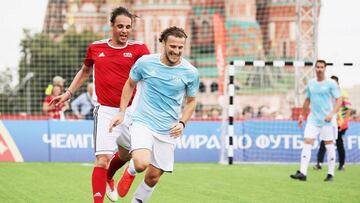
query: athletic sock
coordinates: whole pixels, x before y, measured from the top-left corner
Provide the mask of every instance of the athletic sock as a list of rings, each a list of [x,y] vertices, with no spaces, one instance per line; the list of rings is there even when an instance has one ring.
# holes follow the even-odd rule
[[[132,158],[129,162],[129,166],[127,172],[133,176],[134,176],[138,173],[137,172],[135,169],[134,162]]]
[[[334,176],[335,165],[336,157],[335,148],[334,144],[326,144],[327,153],[328,169],[328,174],[332,174],[330,175]]]
[[[105,168],[99,167],[94,167],[92,175],[92,187],[94,203],[102,203],[103,201],[106,189],[106,177],[107,171]]]
[[[301,154],[301,158],[300,171],[302,174],[307,175],[307,171],[308,167],[311,157],[311,151],[312,145],[308,144],[305,144],[304,142],[303,147]]]
[[[122,161],[119,156],[119,154],[117,151],[113,156],[110,162],[109,167],[107,173],[107,180],[109,180],[113,179],[113,177],[117,170],[121,168],[126,162],[127,161]]]
[[[145,203],[151,196],[155,188],[155,186],[153,187],[148,186],[143,180],[136,190],[134,194],[134,196],[131,202],[132,203]]]

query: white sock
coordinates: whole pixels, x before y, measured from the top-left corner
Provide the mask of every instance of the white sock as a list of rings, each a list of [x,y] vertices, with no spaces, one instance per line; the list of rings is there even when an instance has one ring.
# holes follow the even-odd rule
[[[135,176],[137,174],[137,170],[136,172],[133,159],[130,159],[129,163],[128,172],[130,174],[133,176]]]
[[[300,172],[304,174],[305,175],[307,175],[307,171],[308,167],[311,157],[311,153],[312,145],[308,144],[305,144],[304,142],[303,147],[301,154],[301,157]]]
[[[131,202],[132,203],[145,203],[151,196],[155,188],[155,186],[153,187],[148,186],[143,180],[136,190],[134,194],[134,196]]]
[[[333,143],[331,144],[327,144],[325,145],[327,152],[328,169],[328,174],[330,174],[334,176],[335,164],[336,158],[335,147]]]

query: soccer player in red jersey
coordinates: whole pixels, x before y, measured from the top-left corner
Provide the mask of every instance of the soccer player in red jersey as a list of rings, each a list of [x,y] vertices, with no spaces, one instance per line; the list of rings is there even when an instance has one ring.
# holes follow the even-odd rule
[[[128,152],[130,145],[118,150],[121,152],[120,157],[116,155],[112,156],[117,147],[115,139],[123,133],[127,133],[127,127],[119,125],[119,128],[111,133],[108,132],[108,127],[112,118],[118,114],[118,107],[120,103],[121,93],[124,85],[128,78],[132,66],[139,57],[150,53],[145,44],[128,39],[131,33],[134,15],[129,12],[126,8],[118,7],[111,14],[110,20],[112,29],[112,38],[94,42],[88,47],[83,66],[74,78],[70,86],[65,93],[53,99],[52,104],[58,105],[70,99],[74,93],[89,77],[93,73],[95,93],[93,95],[98,104],[94,110],[94,142],[96,159],[92,177],[92,182],[93,198],[95,203],[103,202],[105,191],[111,201],[117,201],[117,193],[115,189],[112,177],[116,171],[130,159]]]

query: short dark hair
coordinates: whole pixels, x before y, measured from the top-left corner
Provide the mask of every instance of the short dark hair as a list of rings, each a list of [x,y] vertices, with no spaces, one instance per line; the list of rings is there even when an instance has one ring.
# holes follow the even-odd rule
[[[325,67],[327,66],[326,61],[321,59],[320,59],[318,60],[317,60],[315,64],[318,63],[323,63]]]
[[[120,15],[123,15],[129,17],[132,21],[134,17],[138,17],[137,16],[131,13],[125,8],[120,6],[121,7],[118,7],[114,9],[113,10],[111,14],[110,20],[111,24],[114,24],[116,17]]]
[[[159,40],[160,44],[162,42],[166,42],[168,37],[170,36],[174,36],[178,38],[185,38],[186,40],[187,36],[187,35],[183,29],[175,26],[171,26],[173,27],[170,27],[164,30],[161,34]]]
[[[339,80],[337,76],[333,75],[334,76],[329,77],[334,80],[338,83],[339,83]]]

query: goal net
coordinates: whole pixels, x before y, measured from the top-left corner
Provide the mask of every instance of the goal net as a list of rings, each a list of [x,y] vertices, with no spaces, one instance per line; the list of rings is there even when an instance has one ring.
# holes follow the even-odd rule
[[[144,42],[152,53],[160,52],[162,47],[158,41],[161,31],[170,26],[182,27],[188,34],[184,55],[200,72],[200,85],[197,99],[198,103],[193,118],[200,120],[214,120],[222,124],[219,131],[222,137],[222,146],[220,150],[220,161],[227,162],[230,154],[233,162],[249,161],[254,162],[292,162],[298,159],[303,130],[297,127],[296,120],[304,98],[304,88],[309,78],[313,76],[313,63],[317,56],[317,42],[318,18],[322,8],[320,0],[136,0],[49,0],[44,14],[44,21],[41,29],[25,29],[20,43],[18,67],[0,67],[0,119],[49,119],[42,109],[45,97],[51,94],[55,80],[63,81],[65,91],[83,63],[87,47],[91,42],[113,36],[109,18],[112,8],[122,5],[138,16],[134,21],[132,39]],[[357,116],[356,109],[360,108],[359,86],[348,90],[353,107],[352,121],[345,141],[349,159],[354,161],[352,152],[359,151]],[[64,111],[65,119],[75,119],[72,109]],[[74,98],[86,91],[86,84],[74,94]],[[232,137],[232,147],[229,152],[229,132]],[[229,105],[229,93],[233,93],[232,99],[233,105]],[[230,66],[233,66],[233,76],[230,80]],[[332,70],[344,68],[333,64]],[[340,77],[340,82],[347,79]],[[87,82],[92,82],[91,76]]]

